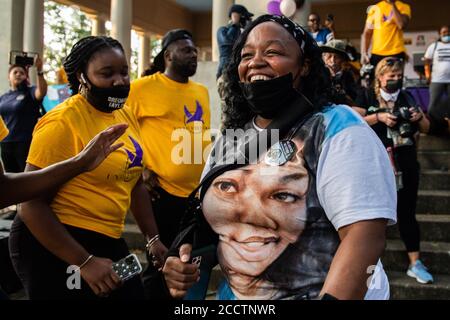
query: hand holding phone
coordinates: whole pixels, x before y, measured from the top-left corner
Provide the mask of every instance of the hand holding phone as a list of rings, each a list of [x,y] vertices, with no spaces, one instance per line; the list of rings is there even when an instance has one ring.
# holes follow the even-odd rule
[[[122,281],[125,281],[135,276],[140,274],[142,271],[142,267],[139,261],[137,256],[134,254],[130,254],[130,255],[114,263],[113,264],[113,269],[117,274]]]

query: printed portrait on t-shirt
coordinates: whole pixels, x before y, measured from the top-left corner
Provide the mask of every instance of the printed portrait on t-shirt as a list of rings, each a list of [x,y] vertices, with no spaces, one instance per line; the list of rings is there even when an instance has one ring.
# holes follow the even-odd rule
[[[321,141],[324,134],[323,118],[319,116],[310,120],[290,138],[274,145],[259,157],[257,163],[226,172],[214,179],[203,198],[202,208],[206,219],[212,228],[219,236],[218,259],[226,280],[219,290],[219,299],[297,299],[310,292],[311,288],[319,289],[326,274],[334,252],[337,247],[337,234],[328,220],[320,206],[315,188],[315,173],[318,157],[317,149],[312,146]],[[319,251],[320,263],[310,250]],[[313,235],[318,233],[323,233],[323,237]]]

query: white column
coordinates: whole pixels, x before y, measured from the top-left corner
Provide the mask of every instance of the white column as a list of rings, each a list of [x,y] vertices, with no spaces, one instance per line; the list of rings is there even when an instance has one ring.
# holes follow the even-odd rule
[[[12,17],[11,30],[11,50],[19,50],[19,51],[23,50],[24,28],[25,0],[13,0],[12,3],[12,14],[11,19]]]
[[[0,95],[7,91],[9,87],[9,83],[7,75],[9,64],[8,58],[10,50],[23,50],[23,32],[24,16],[25,0],[0,0],[0,31],[0,56],[2,59],[2,63],[0,63]]]
[[[302,26],[308,29],[308,20],[310,13],[311,15],[311,10],[312,0],[305,0],[305,2],[303,6],[299,9],[297,11],[294,17],[293,18],[294,21],[298,23]]]
[[[132,19],[132,12],[133,0],[111,0],[111,21],[112,25],[111,36],[119,41],[123,46],[128,59],[132,58],[131,57],[131,41]]]
[[[146,33],[142,32],[144,33],[139,33],[139,40],[140,44],[139,51],[138,75],[140,78],[140,76],[149,66],[150,65],[151,53],[152,48],[151,47],[151,38],[150,34]]]
[[[106,26],[105,28],[106,19],[101,15],[92,15],[94,16],[90,16],[91,22],[92,23],[91,34],[93,36],[99,36],[106,35]]]
[[[23,45],[24,51],[29,52],[37,52],[42,58],[43,54],[44,26],[44,0],[26,0],[25,6],[24,29],[24,40]],[[36,84],[36,75],[34,71],[30,73],[31,82]]]
[[[217,32],[218,28],[227,24],[229,19],[228,14],[229,9],[234,2],[233,0],[213,0],[212,19],[212,58],[216,63],[219,59],[219,50],[217,42]]]

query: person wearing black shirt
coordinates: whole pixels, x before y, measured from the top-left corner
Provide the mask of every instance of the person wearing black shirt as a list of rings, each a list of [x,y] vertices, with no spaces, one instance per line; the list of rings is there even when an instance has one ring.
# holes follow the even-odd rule
[[[350,60],[350,58],[346,50],[347,44],[341,40],[331,40],[325,45],[321,46],[323,60],[330,73],[333,87],[338,97],[340,97],[340,102],[351,106],[360,113],[363,112],[355,104],[355,100],[359,92],[360,88],[350,68],[345,66]]]
[[[37,75],[37,86],[29,86],[28,71],[28,67],[19,65],[12,65],[9,69],[10,90],[0,97],[0,115],[4,120],[9,131],[9,135],[1,142],[1,155],[6,172],[18,173],[24,171],[27,157],[32,137],[32,133],[38,119],[41,115],[40,110],[41,103],[47,92],[47,83],[44,77],[42,60],[38,57],[36,61]]]

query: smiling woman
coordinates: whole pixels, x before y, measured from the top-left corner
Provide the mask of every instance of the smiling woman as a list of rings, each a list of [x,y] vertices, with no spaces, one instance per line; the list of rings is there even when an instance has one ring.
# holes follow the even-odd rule
[[[224,135],[218,139],[203,174],[200,197],[204,217],[218,237],[218,258],[225,277],[218,291],[218,299],[314,299],[327,294],[340,299],[386,299],[390,296],[388,282],[379,259],[383,251],[386,225],[395,222],[395,181],[386,151],[371,130],[360,117],[347,106],[335,104],[328,72],[323,62],[321,50],[305,30],[285,17],[266,15],[258,18],[246,29],[235,46],[232,60],[225,73],[226,101]],[[169,257],[163,270],[170,292],[175,296],[181,296],[197,280],[185,275],[193,272],[178,257]],[[241,151],[252,147],[252,141],[264,141],[266,133],[273,137],[279,134],[280,140],[272,141],[264,151],[260,144],[255,159]],[[376,288],[367,286],[369,276],[367,269],[375,270]],[[229,129],[239,129],[247,133],[237,138],[227,135]],[[181,256],[186,263],[189,248],[181,246]],[[218,152],[222,146],[238,146],[225,149],[225,153]],[[372,170],[366,170],[369,162]]]
[[[72,157],[79,153],[98,132],[112,125],[123,123],[128,124],[125,134],[118,139],[121,148],[114,151],[96,170],[79,175],[60,188],[53,189],[45,195],[22,204],[21,209],[13,224],[10,239],[11,256],[15,269],[24,285],[29,299],[90,299],[111,297],[121,299],[143,299],[144,293],[140,278],[132,278],[124,284],[112,268],[112,263],[130,254],[124,241],[121,237],[125,216],[130,208],[145,237],[154,238],[157,233],[150,200],[141,178],[144,157],[137,120],[125,104],[130,88],[127,60],[122,45],[111,37],[86,37],[77,42],[63,63],[74,95],[48,113],[38,123],[34,132],[26,171],[33,172]],[[73,266],[78,266],[79,273],[83,279],[80,290],[71,290],[67,284],[67,270],[74,270]],[[165,247],[157,240],[152,247],[152,252],[159,260],[165,254]]]

